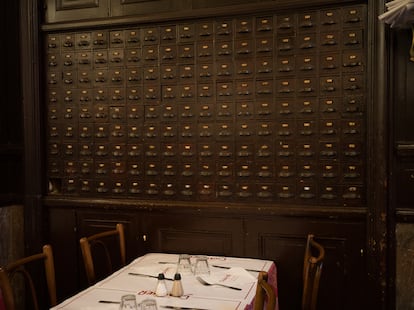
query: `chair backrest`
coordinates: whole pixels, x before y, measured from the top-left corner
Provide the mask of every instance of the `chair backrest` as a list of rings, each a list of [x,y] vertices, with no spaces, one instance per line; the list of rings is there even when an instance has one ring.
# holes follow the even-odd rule
[[[126,248],[125,243],[124,224],[118,223],[115,229],[95,234],[88,237],[84,237],[80,239],[80,246],[86,274],[89,285],[93,284],[98,280],[98,276],[94,259],[95,258],[97,259],[94,254],[99,250],[103,257],[99,257],[99,260],[104,262],[105,268],[105,275],[102,276],[108,275],[114,271],[114,269],[111,252],[108,242],[108,239],[115,237],[119,243],[120,263],[122,266],[126,266]]]
[[[310,233],[307,237],[306,250],[305,248],[303,271],[303,282],[302,305],[302,310],[315,310],[317,305],[318,293],[319,289],[319,285],[323,264],[325,256],[325,250],[323,246],[319,243],[314,240],[314,235]]]
[[[39,297],[40,292],[37,283],[35,275],[30,272],[30,267],[28,266],[34,267],[32,263],[42,261],[44,262],[45,275],[49,298],[49,306],[54,306],[57,304],[56,289],[55,274],[53,253],[51,245],[43,245],[43,252],[22,258],[3,267],[0,267],[0,289],[3,296],[3,300],[7,310],[15,310],[18,304],[15,298],[15,294],[14,281],[17,280],[17,274],[21,274],[24,280],[25,281],[18,283],[24,283],[26,288],[29,290],[32,301],[32,305],[34,309],[38,310],[40,306]]]
[[[270,310],[274,310],[276,303],[276,295],[274,290],[272,286],[268,282],[268,273],[264,271],[260,271],[258,276],[256,292],[254,303],[254,310],[264,310],[262,309]]]

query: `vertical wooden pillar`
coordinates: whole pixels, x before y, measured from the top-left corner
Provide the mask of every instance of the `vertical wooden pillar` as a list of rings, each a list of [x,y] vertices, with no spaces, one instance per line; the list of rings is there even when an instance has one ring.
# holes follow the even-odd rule
[[[39,250],[42,242],[43,230],[42,231],[43,222],[41,201],[43,184],[42,181],[43,162],[42,155],[41,134],[41,126],[44,122],[42,121],[40,103],[40,95],[42,86],[39,82],[39,63],[41,60],[39,53],[39,0],[20,0],[20,51],[22,94],[22,98],[24,121],[24,172],[24,185],[25,189],[24,200],[25,242],[26,248],[26,252],[29,253]]]
[[[388,84],[388,59],[386,53],[385,26],[378,20],[378,16],[384,11],[385,0],[379,1],[369,1],[369,25],[368,49],[369,69],[371,76],[370,83],[367,88],[369,99],[367,109],[368,118],[367,123],[368,135],[367,147],[368,165],[368,194],[367,241],[368,274],[371,292],[367,295],[374,300],[377,309],[388,309],[389,303],[387,288],[389,280],[388,275],[387,257],[388,253],[388,243],[387,228],[389,220],[388,207],[388,129],[387,113],[389,104],[387,96],[389,91]]]

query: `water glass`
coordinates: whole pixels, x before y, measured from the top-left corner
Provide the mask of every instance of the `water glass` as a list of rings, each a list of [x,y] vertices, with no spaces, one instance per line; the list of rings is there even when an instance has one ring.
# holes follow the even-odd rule
[[[155,299],[144,299],[140,304],[140,310],[157,310],[157,304]]]
[[[127,294],[129,295],[124,295],[121,297],[120,310],[137,310],[136,296],[132,294]]]
[[[180,254],[179,257],[179,259],[177,267],[177,273],[179,273],[182,275],[187,275],[192,274],[192,270],[191,259],[190,255],[186,254]]]
[[[208,275],[210,274],[210,270],[208,262],[208,257],[203,255],[204,256],[198,256],[196,257],[196,261],[194,267],[194,275]]]

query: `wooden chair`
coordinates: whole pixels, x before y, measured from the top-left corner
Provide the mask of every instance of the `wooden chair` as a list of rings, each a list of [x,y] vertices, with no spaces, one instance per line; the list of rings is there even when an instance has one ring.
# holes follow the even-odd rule
[[[96,266],[98,261],[97,253],[103,255],[103,257],[99,257],[99,261],[104,263],[104,274],[100,275],[102,277],[108,275],[114,271],[113,261],[108,241],[111,238],[116,237],[119,244],[120,262],[121,266],[126,266],[126,252],[124,228],[123,224],[118,223],[115,229],[95,234],[88,237],[84,237],[80,239],[80,245],[87,278],[89,285],[95,284],[98,279],[98,275]]]
[[[268,282],[268,273],[264,271],[260,271],[258,277],[256,292],[254,304],[254,310],[274,310],[276,303],[276,296],[273,288]]]
[[[315,310],[317,305],[318,293],[319,289],[319,285],[323,264],[325,256],[325,250],[323,246],[314,240],[314,235],[310,233],[307,237],[306,250],[305,248],[303,271],[303,282],[302,305],[302,310]]]
[[[25,284],[31,297],[32,305],[33,309],[39,310],[40,305],[39,298],[40,294],[39,285],[35,285],[37,278],[34,273],[29,272],[30,267],[36,262],[43,261],[44,265],[47,288],[48,288],[49,302],[49,306],[54,306],[57,304],[56,289],[55,274],[53,253],[51,245],[43,245],[43,252],[22,258],[3,267],[0,267],[0,288],[3,296],[3,300],[7,310],[16,310],[19,303],[15,298],[15,292],[14,281],[21,280],[17,278],[17,274],[21,274],[24,281],[17,282],[19,283]],[[26,309],[32,308],[27,303]]]

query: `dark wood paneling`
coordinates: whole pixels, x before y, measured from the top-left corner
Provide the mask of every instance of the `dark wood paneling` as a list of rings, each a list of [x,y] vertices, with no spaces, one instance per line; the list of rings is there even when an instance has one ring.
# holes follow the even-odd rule
[[[148,236],[149,248],[154,251],[179,253],[221,255],[232,255],[239,256],[243,255],[243,229],[241,220],[210,216],[206,216],[197,212],[193,212],[196,214],[176,214],[172,215],[167,213],[156,214],[152,213],[143,218],[143,232]]]
[[[7,61],[3,61],[0,77],[0,103],[1,107],[0,120],[0,170],[2,173],[2,177],[0,181],[0,205],[7,205],[22,202],[23,186],[23,125],[20,78],[20,68],[19,53],[15,53],[19,48],[19,36],[17,35],[19,27],[19,1],[14,1],[9,3],[5,3],[5,7],[0,11],[0,35],[5,42],[4,57]]]
[[[100,206],[79,206],[75,208],[55,207],[48,202],[52,235],[51,242],[58,252],[57,274],[68,278],[66,282],[59,281],[64,293],[75,292],[86,285],[83,268],[80,260],[78,242],[80,237],[111,228],[118,222],[126,224],[127,252],[130,259],[148,252],[158,252],[221,255],[264,258],[275,261],[278,269],[279,296],[281,308],[295,309],[300,307],[303,258],[307,233],[314,233],[326,249],[326,256],[321,283],[321,300],[318,309],[362,309],[371,302],[365,298],[363,289],[367,284],[366,255],[365,239],[361,238],[365,233],[365,217],[360,215],[351,220],[345,217],[339,217],[335,220],[329,220],[314,216],[307,217],[264,214],[260,216],[249,214],[246,210],[226,207],[227,212],[223,212],[224,205],[214,210],[209,208],[201,209],[196,207],[177,205],[167,208],[150,205],[138,207],[109,205],[104,209]],[[352,289],[355,299],[348,299],[347,295]],[[78,257],[77,265],[73,263],[73,257]]]
[[[152,0],[148,1],[136,0],[125,0],[118,3],[119,0],[112,0],[111,4],[112,6],[111,11],[113,16],[143,15],[165,12],[173,12],[175,11],[189,9],[191,4],[190,4],[189,0],[172,1],[168,0]]]
[[[396,56],[393,63],[395,72],[394,89],[395,90],[393,103],[394,118],[393,122],[394,130],[394,143],[403,145],[406,143],[414,144],[414,130],[412,130],[412,121],[414,117],[414,105],[412,104],[414,96],[414,89],[412,86],[414,83],[414,62],[409,60],[409,55],[410,45],[412,41],[412,32],[409,30],[396,30],[394,33],[394,51]]]
[[[395,78],[394,79],[394,90],[392,122],[393,126],[393,139],[391,144],[393,148],[392,154],[395,167],[393,176],[394,182],[392,183],[395,195],[396,208],[400,209],[404,208],[409,209],[413,209],[413,205],[414,199],[412,194],[414,189],[414,131],[412,128],[412,121],[414,118],[414,105],[412,104],[414,99],[414,89],[412,86],[414,83],[414,62],[409,61],[409,52],[412,32],[408,30],[398,30],[393,33],[394,51],[396,55],[393,65]]]
[[[126,244],[128,249],[127,253],[127,260],[130,260],[146,252],[143,246],[142,237],[138,234],[139,228],[138,230],[139,225],[138,221],[139,213],[117,212],[106,212],[102,213],[98,212],[82,212],[77,211],[77,223],[78,231],[77,231],[79,238],[107,230],[114,229],[117,223],[123,223],[125,228]]]
[[[45,0],[44,22],[49,23],[53,23],[61,21],[74,20],[80,20],[101,18],[108,17],[110,13],[110,0],[77,0],[73,1],[61,0]]]
[[[354,291],[354,297],[359,296],[360,303],[356,304],[351,300],[347,299],[348,292],[355,289],[356,282],[363,287],[367,284],[365,246],[365,241],[359,237],[365,233],[364,222],[329,221],[309,218],[305,221],[300,218],[275,217],[260,220],[249,219],[246,223],[247,238],[246,243],[246,256],[266,258],[273,260],[277,263],[278,273],[280,304],[281,308],[292,309],[300,309],[300,293],[302,289],[302,273],[304,249],[306,242],[306,234],[311,233],[315,234],[316,238],[326,249],[326,253],[321,282],[318,309],[365,309],[366,305],[363,291]],[[297,296],[292,299],[292,295]]]
[[[74,0],[55,0],[56,2],[56,9],[57,11],[70,9],[71,10],[75,9],[90,8],[94,8],[99,7],[99,4],[100,0]]]
[[[75,292],[76,288],[80,287],[79,280],[80,269],[82,266],[78,258],[80,253],[79,244],[76,235],[76,214],[75,209],[61,209],[55,208],[48,211],[48,230],[54,233],[49,234],[47,242],[51,244],[53,249],[54,254],[56,281],[58,300],[62,300],[71,296]]]

